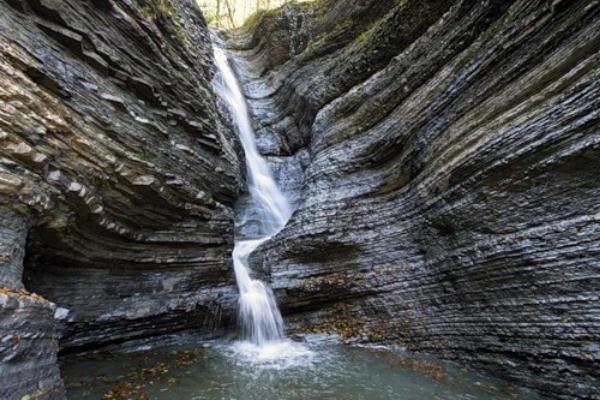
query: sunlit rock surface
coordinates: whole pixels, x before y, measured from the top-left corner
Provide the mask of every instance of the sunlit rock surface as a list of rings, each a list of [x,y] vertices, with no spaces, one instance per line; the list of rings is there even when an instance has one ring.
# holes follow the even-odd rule
[[[1,0],[0,5],[0,257],[0,284],[8,288],[0,304],[1,399],[10,399],[61,388],[55,361],[60,331],[62,349],[72,351],[133,339],[186,330],[209,334],[234,316],[236,294],[229,256],[233,246],[233,206],[243,182],[236,141],[212,90],[211,81],[214,72],[210,41],[203,18],[192,1],[30,0]],[[14,294],[23,287],[48,299],[31,298],[29,293]]]
[[[239,72],[254,115],[261,151],[279,163],[307,151],[308,167],[284,178],[301,189],[299,207],[286,229],[253,256],[255,271],[269,276],[291,329],[303,331],[334,331],[366,341],[393,340],[415,350],[430,352],[486,368],[556,398],[599,399],[600,376],[600,223],[600,179],[600,3],[596,1],[522,1],[322,0],[318,6],[298,5],[260,16],[226,39],[236,56]]]

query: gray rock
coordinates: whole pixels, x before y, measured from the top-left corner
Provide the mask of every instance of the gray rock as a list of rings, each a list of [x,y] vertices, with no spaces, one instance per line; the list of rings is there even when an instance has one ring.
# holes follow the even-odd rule
[[[162,335],[191,331],[205,336],[233,325],[237,296],[229,258],[233,245],[233,207],[243,185],[237,141],[210,85],[214,72],[210,37],[201,13],[192,0],[161,2],[161,7],[150,1],[126,2],[110,0],[0,1],[0,224],[0,284],[9,286],[0,310],[0,327],[7,344],[1,348],[0,398],[17,399],[49,388],[46,398],[60,398],[62,387],[55,359],[60,346],[66,353],[87,350],[130,340],[150,341]],[[28,292],[15,292],[23,283]],[[26,338],[15,344],[11,338]],[[27,246],[23,270],[23,249]]]
[[[3,220],[0,226],[0,286],[2,286],[19,289],[23,287],[22,283],[23,263],[25,252],[26,239],[29,226],[29,221],[25,216],[8,208],[4,208],[0,207],[0,215],[2,215]]]
[[[57,356],[59,348],[59,334],[53,319],[55,305],[37,295],[21,291],[16,291],[0,288],[0,399],[15,399],[19,400],[28,395],[32,398],[47,399],[64,399],[64,390],[57,361]]]
[[[396,342],[412,350],[428,352],[492,371],[497,375],[536,389],[552,398],[598,399],[600,353],[595,343],[600,342],[599,303],[600,223],[599,194],[600,127],[598,123],[600,104],[600,3],[587,1],[556,2],[532,1],[375,1],[325,0],[314,11],[298,5],[295,12],[305,15],[305,27],[313,38],[300,54],[285,55],[276,49],[289,46],[296,31],[275,22],[288,18],[289,10],[268,13],[245,28],[228,36],[259,132],[265,137],[261,150],[267,155],[290,155],[302,149],[310,153],[308,166],[302,176],[299,207],[286,229],[252,256],[255,272],[269,277],[292,332],[339,332],[343,337]]]

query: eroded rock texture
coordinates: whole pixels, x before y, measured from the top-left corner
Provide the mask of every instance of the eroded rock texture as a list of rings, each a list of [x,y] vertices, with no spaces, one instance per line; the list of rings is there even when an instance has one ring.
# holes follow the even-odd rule
[[[1,0],[0,5],[0,213],[0,283],[12,289],[2,294],[1,313],[2,398],[12,399],[53,385],[37,377],[54,375],[55,388],[61,389],[55,361],[60,329],[62,349],[84,348],[189,329],[206,333],[233,315],[236,296],[229,255],[233,245],[233,205],[242,182],[235,137],[227,126],[211,87],[213,69],[210,39],[203,19],[193,1],[29,0]],[[14,291],[22,287],[21,272],[25,288],[57,304]],[[26,246],[24,272],[21,259]]]
[[[54,304],[37,295],[26,292],[22,290],[18,291],[0,288],[0,334],[2,338],[0,344],[0,398],[5,399],[20,399],[28,395],[32,398],[48,399],[63,398],[63,386],[57,361],[59,346],[59,334],[54,317],[56,308]]]
[[[335,331],[365,340],[394,340],[413,350],[430,352],[485,368],[556,398],[600,398],[600,302],[600,180],[600,5],[598,1],[323,0],[320,6],[291,6],[260,17],[228,39],[256,119],[262,152],[280,162],[304,151],[309,153],[308,168],[291,178],[302,184],[301,203],[287,228],[254,256],[253,265],[270,277],[280,303],[295,329],[309,331]]]

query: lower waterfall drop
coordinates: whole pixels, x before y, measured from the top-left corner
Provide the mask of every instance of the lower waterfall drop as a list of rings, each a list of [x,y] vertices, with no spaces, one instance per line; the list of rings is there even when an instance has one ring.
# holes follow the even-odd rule
[[[235,275],[240,295],[239,300],[239,319],[242,331],[242,342],[236,343],[236,351],[253,361],[275,361],[298,358],[310,358],[312,353],[301,345],[286,339],[283,329],[283,321],[272,290],[263,282],[251,278],[248,265],[248,258],[259,246],[281,231],[291,216],[292,210],[288,201],[277,185],[266,162],[257,149],[255,135],[250,120],[245,99],[235,75],[229,63],[226,53],[218,47],[214,47],[215,60],[219,75],[215,80],[215,88],[218,94],[227,104],[245,153],[249,190],[256,213],[259,217],[261,225],[257,237],[251,240],[236,240],[233,256]]]

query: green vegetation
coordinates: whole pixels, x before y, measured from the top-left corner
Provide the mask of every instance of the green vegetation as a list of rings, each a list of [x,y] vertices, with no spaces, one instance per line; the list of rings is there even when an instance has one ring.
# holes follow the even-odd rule
[[[185,28],[177,16],[176,11],[172,3],[167,0],[147,0],[147,4],[142,5],[138,8],[141,14],[149,21],[155,21],[159,16],[167,19],[172,23],[168,24],[170,31],[174,34],[178,41],[182,43],[188,49],[192,47],[192,42]]]
[[[307,60],[314,56],[314,52],[318,50],[323,45],[327,43],[334,43],[336,39],[335,38],[347,31],[351,28],[353,23],[351,19],[347,18],[339,22],[335,25],[334,29],[328,32],[322,32],[313,37],[308,43],[304,51],[303,59]],[[315,15],[315,25],[319,25],[323,23],[323,19],[322,15]]]
[[[175,11],[172,4],[171,4],[166,0],[151,0],[148,4],[143,5],[139,7],[139,10],[146,19],[154,21],[159,15],[167,16],[169,17],[174,15]]]
[[[268,11],[266,10],[259,10],[253,14],[248,17],[245,21],[243,25],[244,27],[249,28],[258,25],[264,15],[266,15]]]
[[[319,47],[326,41],[327,35],[324,33],[320,33],[311,40],[309,42],[306,47],[305,51],[306,53],[310,53],[315,50]]]
[[[374,33],[378,26],[378,21],[375,21],[369,25],[355,40],[355,42],[360,43],[364,43],[370,40],[374,35]]]
[[[311,2],[316,0],[197,0],[198,4],[202,10],[207,24],[221,28],[237,28],[249,23],[256,22],[265,11],[277,8],[289,3]]]

